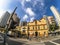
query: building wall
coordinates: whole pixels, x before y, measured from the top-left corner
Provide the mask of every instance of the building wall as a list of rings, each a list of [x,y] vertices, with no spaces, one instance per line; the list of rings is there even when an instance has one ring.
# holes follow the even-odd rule
[[[46,36],[48,36],[48,30],[49,32],[46,20],[43,18],[40,20],[34,20],[33,22],[29,22],[28,21],[27,26],[22,26],[22,28],[25,27],[26,29],[25,28],[27,36],[29,32],[30,36],[31,35],[35,36],[36,35],[35,31],[36,33],[37,31],[37,36],[41,37],[45,35]]]
[[[10,14],[9,12],[5,12],[1,19],[0,26],[1,27],[5,27],[9,18]]]
[[[11,14],[10,16],[8,19],[7,24],[9,24],[9,28],[13,28],[12,29],[16,27],[14,26],[19,26],[20,20],[16,13],[14,13],[14,16],[13,14],[12,19],[9,18],[11,18]]]
[[[21,26],[26,26],[27,24],[27,22],[26,21],[22,21],[21,24]]]
[[[53,16],[48,16],[48,21],[50,25],[51,23],[51,25],[55,23],[56,23],[56,22]]]
[[[21,34],[27,34],[27,31],[28,27],[26,26],[22,26],[21,29]]]
[[[50,8],[56,19],[58,25],[60,28],[60,15],[57,9],[53,6],[50,7]]]
[[[19,18],[16,13],[14,13],[13,18],[14,22],[19,22],[20,19]]]

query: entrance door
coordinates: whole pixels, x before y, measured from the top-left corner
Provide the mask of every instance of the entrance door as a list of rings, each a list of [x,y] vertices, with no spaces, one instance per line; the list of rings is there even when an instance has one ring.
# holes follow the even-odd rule
[[[37,37],[38,36],[38,32],[35,32],[35,36]]]

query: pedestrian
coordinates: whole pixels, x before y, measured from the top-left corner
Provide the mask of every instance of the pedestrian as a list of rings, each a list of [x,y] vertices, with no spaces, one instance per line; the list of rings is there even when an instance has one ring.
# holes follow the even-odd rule
[[[32,36],[29,32],[29,40],[31,40],[31,36]]]

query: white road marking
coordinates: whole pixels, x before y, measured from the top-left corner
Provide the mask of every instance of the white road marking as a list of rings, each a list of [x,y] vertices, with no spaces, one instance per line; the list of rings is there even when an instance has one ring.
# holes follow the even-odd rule
[[[8,43],[5,44],[8,45]]]
[[[50,42],[57,45],[60,45],[60,44],[52,41],[48,41]]]
[[[0,43],[3,43],[3,41],[0,41]]]

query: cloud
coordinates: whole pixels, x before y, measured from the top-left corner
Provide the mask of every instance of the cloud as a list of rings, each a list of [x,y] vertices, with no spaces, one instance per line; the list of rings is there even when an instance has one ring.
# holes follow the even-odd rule
[[[7,11],[11,12],[10,11],[12,10],[8,9],[9,5],[12,1],[13,0],[0,0],[0,19],[4,12],[5,13]]]
[[[39,2],[44,2],[44,0],[35,0]]]
[[[30,17],[30,22],[34,22],[33,21],[35,18],[33,16],[31,19]]]
[[[26,0],[17,0],[20,1],[21,4],[24,8],[25,1]]]
[[[35,0],[33,4],[33,7],[35,7],[35,5],[39,5],[38,3],[39,1],[40,5],[39,7],[46,5],[44,4],[44,0]]]
[[[5,7],[9,5],[11,1],[9,0],[0,0],[0,8],[7,8]]]
[[[23,20],[27,20],[28,19],[28,15],[25,14],[23,17]]]
[[[0,10],[0,19],[3,14],[4,12],[5,14],[5,10]]]
[[[44,6],[44,4],[45,3],[41,2],[41,5]]]
[[[26,0],[17,0],[20,1],[21,4],[24,8],[25,1]]]
[[[21,4],[24,8],[26,2],[30,2],[32,0],[18,0]]]
[[[26,0],[26,2],[30,2],[32,0]]]
[[[26,11],[26,13],[30,16],[35,16],[35,14],[32,10],[31,8],[27,8]]]

